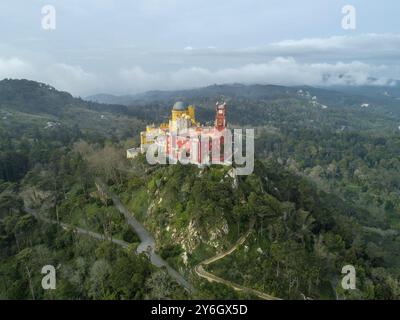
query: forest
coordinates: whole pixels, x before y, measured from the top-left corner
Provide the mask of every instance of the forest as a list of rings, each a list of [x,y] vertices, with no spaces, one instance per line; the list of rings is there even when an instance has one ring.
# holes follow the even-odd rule
[[[234,181],[226,167],[199,168],[195,166],[150,166],[142,155],[131,162],[125,158],[126,149],[138,145],[138,135],[147,123],[164,121],[175,98],[184,96],[185,92],[171,93],[166,97],[157,95],[122,106],[88,102],[45,85],[23,80],[2,80],[0,84],[0,284],[0,299],[239,299],[255,297],[198,277],[193,271],[198,263],[232,246],[247,229],[250,221],[255,218],[255,225],[246,242],[230,255],[210,266],[207,270],[230,281],[285,299],[400,299],[400,258],[398,252],[400,241],[400,162],[399,111],[393,101],[375,100],[376,106],[369,109],[361,108],[359,102],[366,99],[346,94],[338,101],[338,94],[314,89],[263,87],[246,88],[214,87],[187,93],[187,100],[197,105],[199,120],[211,121],[216,97],[227,99],[229,124],[234,127],[256,128],[256,164],[254,173]],[[95,184],[96,179],[102,179],[155,237],[158,253],[197,289],[189,294],[173,280],[164,269],[153,266],[146,255],[134,253],[140,241],[110,200],[100,193]],[[355,265],[357,272],[357,290],[346,291],[340,287],[341,267],[348,264]],[[57,274],[57,290],[42,290],[40,269],[47,264],[56,266]],[[78,227],[103,235],[101,240],[76,232]],[[47,223],[32,216],[31,210],[56,223]],[[126,248],[116,245],[112,238],[130,243]]]

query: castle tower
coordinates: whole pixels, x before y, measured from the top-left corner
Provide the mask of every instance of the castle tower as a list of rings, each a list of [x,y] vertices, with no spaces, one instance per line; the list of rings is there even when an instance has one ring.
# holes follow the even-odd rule
[[[179,101],[175,103],[172,109],[172,121],[175,121],[184,115],[187,114],[187,106],[184,102],[180,101]]]
[[[226,103],[221,104],[217,102],[216,107],[216,111],[215,128],[219,131],[221,131],[225,129],[226,127]]]

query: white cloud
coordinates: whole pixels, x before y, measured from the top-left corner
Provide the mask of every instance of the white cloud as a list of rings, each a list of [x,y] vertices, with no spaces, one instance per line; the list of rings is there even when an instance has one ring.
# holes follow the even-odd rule
[[[84,94],[88,92],[94,92],[98,90],[105,90],[107,83],[103,81],[101,76],[89,73],[85,71],[79,66],[74,66],[62,63],[55,63],[47,64],[36,61],[36,63],[29,62],[17,57],[6,59],[0,57],[0,79],[7,78],[21,79],[23,78],[33,80],[50,84],[58,89],[68,91],[77,95]]]
[[[311,59],[318,57],[322,55],[326,58],[332,58],[345,60],[365,58],[374,59],[397,59],[400,55],[400,34],[378,34],[370,33],[351,36],[335,36],[324,38],[305,38],[297,40],[287,40],[271,43],[264,46],[254,47],[236,50],[238,53],[247,54],[255,53],[264,54],[275,56],[278,55],[300,57],[304,57]]]
[[[271,48],[277,48],[287,50],[298,50],[302,51],[319,50],[346,49],[346,50],[359,49],[357,50],[368,49],[370,52],[372,48],[374,52],[392,50],[398,51],[400,44],[400,34],[378,34],[370,33],[368,34],[364,34],[353,36],[334,36],[326,38],[306,38],[298,40],[286,40],[269,44]]]
[[[388,83],[388,78],[376,76],[386,71],[386,66],[382,65],[372,65],[356,61],[349,63],[301,63],[292,58],[278,57],[267,62],[256,64],[247,64],[243,66],[235,68],[225,68],[214,71],[204,68],[194,67],[181,69],[173,72],[157,73],[149,73],[138,67],[121,72],[121,78],[124,87],[130,88],[133,92],[155,89],[174,89],[204,86],[212,84],[235,83],[235,82],[249,84],[259,83],[264,84],[299,85],[343,85],[347,84],[352,85],[362,85],[366,84],[379,85],[383,85]],[[377,77],[375,81],[371,77]]]
[[[379,85],[389,84],[389,78],[385,77],[388,67],[384,65],[376,65],[355,61],[347,63],[342,62],[330,63],[308,63],[300,62],[291,57],[278,57],[262,63],[251,63],[236,67],[230,67],[213,70],[201,67],[190,67],[168,72],[149,72],[138,66],[122,70],[113,74],[91,73],[78,66],[74,66],[62,63],[54,63],[47,66],[42,66],[34,68],[28,63],[16,58],[5,60],[0,58],[0,77],[27,78],[48,83],[61,90],[68,91],[76,95],[85,95],[98,92],[134,93],[158,89],[170,90],[206,86],[212,84],[236,83],[253,84],[310,85],[362,85],[366,84]]]
[[[88,51],[86,56],[82,51],[78,51],[79,57],[74,65],[56,61],[61,59],[47,55],[27,54],[15,55],[13,51],[6,54],[12,58],[0,57],[0,78],[26,78],[48,83],[59,89],[68,91],[75,95],[86,95],[102,92],[121,94],[142,92],[147,90],[192,88],[216,83],[220,84],[227,83],[299,85],[336,85],[340,84],[361,85],[365,84],[382,85],[387,84],[390,79],[400,79],[400,67],[397,60],[400,55],[400,35],[388,34],[368,34],[356,36],[337,36],[333,37],[280,41],[263,47],[231,50],[225,50],[214,48],[207,48],[191,50],[159,51],[150,51],[142,52],[135,48],[120,52],[116,60],[115,55],[100,51]],[[83,59],[87,56],[98,58],[101,64],[94,59]]]
[[[107,84],[105,83],[102,84],[102,78],[98,75],[93,74],[88,72],[84,70],[79,66],[75,66],[62,63],[56,63],[52,64],[45,68],[42,77],[42,81],[49,82],[53,86],[60,89],[76,94],[80,95],[86,92],[91,91],[96,91],[100,89],[104,89],[103,86]]]
[[[126,70],[121,70],[117,76],[117,81],[120,85],[120,87],[124,88],[128,93],[133,92],[139,92],[153,89],[157,89],[161,88],[165,85],[163,82],[165,78],[164,74],[158,73],[151,73],[145,72],[142,68],[137,66]]]
[[[29,63],[20,59],[16,57],[5,59],[0,57],[0,78],[19,78],[25,75],[31,74],[32,68]]]

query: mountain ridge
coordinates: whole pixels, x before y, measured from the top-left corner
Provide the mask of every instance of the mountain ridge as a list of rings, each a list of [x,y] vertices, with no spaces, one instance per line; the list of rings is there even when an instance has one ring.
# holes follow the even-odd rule
[[[378,97],[387,100],[400,98],[400,82],[397,81],[394,86],[329,86],[310,86],[306,85],[298,86],[287,86],[268,84],[257,84],[247,85],[238,83],[230,84],[216,84],[208,86],[190,89],[178,90],[152,90],[136,94],[116,95],[103,93],[92,95],[85,97],[86,100],[101,103],[111,103],[127,105],[137,102],[158,102],[156,101],[175,99],[180,97],[190,99],[207,96],[211,96],[223,98],[224,95],[232,97],[240,97],[256,99],[265,98],[270,98],[282,96],[295,95],[299,90],[308,91],[313,95],[328,95],[334,97],[340,95],[357,96],[361,102],[364,99]],[[374,89],[372,95],[370,89]]]

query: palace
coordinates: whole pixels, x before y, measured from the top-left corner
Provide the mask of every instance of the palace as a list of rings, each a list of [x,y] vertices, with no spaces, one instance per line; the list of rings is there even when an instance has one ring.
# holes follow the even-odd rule
[[[179,101],[174,104],[169,122],[160,124],[157,128],[154,124],[147,126],[145,131],[141,132],[140,138],[141,142],[140,148],[135,148],[127,150],[127,158],[134,158],[140,153],[146,153],[151,146],[156,147],[159,153],[164,153],[167,160],[175,164],[177,160],[186,159],[187,163],[201,165],[210,163],[230,164],[231,155],[223,150],[228,150],[224,143],[224,138],[227,133],[226,112],[226,103],[217,103],[214,126],[204,126],[196,122],[195,111],[195,107]]]

